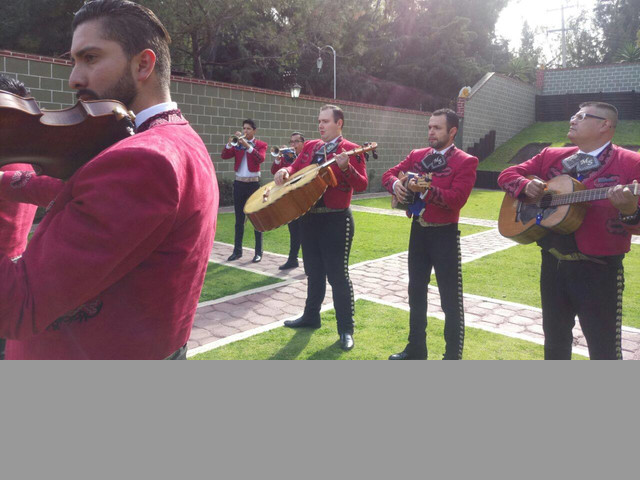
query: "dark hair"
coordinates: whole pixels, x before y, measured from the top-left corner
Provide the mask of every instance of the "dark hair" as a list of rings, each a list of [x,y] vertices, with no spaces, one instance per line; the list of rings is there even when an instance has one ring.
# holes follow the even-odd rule
[[[29,97],[30,93],[29,89],[20,81],[14,78],[6,76],[7,75],[0,74],[0,90],[8,92],[23,97]]]
[[[343,120],[342,128],[344,128],[344,122],[345,122],[343,110],[339,107],[335,105],[328,104],[321,107],[320,111],[328,110],[332,110],[333,114],[334,121],[336,124],[339,119]]]
[[[72,25],[73,32],[80,24],[94,20],[101,20],[102,29],[106,39],[118,42],[129,59],[146,49],[151,49],[156,55],[155,69],[162,88],[169,88],[171,71],[171,61],[169,47],[171,40],[169,33],[154,13],[148,8],[128,0],[91,0],[86,3],[76,12]]]
[[[257,129],[257,126],[254,120],[250,119],[245,119],[247,120],[243,120],[242,125],[249,124],[253,130]]]
[[[305,137],[304,136],[301,132],[295,131],[289,136],[300,136],[300,137],[303,142],[305,141]]]
[[[611,115],[612,126],[615,128],[617,126],[618,116],[618,111],[616,107],[610,104],[602,102],[593,101],[584,102],[578,106],[581,109],[585,107],[594,107],[599,109],[608,111]]]
[[[447,131],[450,131],[454,127],[459,128],[459,118],[455,112],[451,109],[443,108],[444,109],[439,109],[433,112],[431,116],[439,116],[446,115]]]

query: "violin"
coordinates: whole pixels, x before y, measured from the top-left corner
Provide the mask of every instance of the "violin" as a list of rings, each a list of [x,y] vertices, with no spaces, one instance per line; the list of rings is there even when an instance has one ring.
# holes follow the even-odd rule
[[[126,109],[122,103],[112,100],[78,101],[75,106],[57,111],[40,109],[35,99],[22,97],[8,92],[0,91],[0,166],[15,163],[33,164],[37,173],[61,179],[68,179],[79,168],[104,150],[117,142],[134,134],[134,114]]]

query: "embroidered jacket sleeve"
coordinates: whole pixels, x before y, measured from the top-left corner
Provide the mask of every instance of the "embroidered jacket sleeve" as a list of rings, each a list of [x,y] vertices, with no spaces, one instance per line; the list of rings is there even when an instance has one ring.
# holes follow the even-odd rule
[[[465,204],[475,184],[477,167],[479,163],[477,157],[467,157],[456,170],[451,184],[449,188],[442,188],[435,186],[429,189],[425,200],[426,204],[433,203],[439,207],[455,211],[460,211]]]
[[[636,225],[631,225],[621,222],[625,229],[630,233],[634,235],[640,235],[640,223]],[[638,162],[633,170],[629,184],[636,180],[640,183],[640,162]],[[640,198],[639,200],[638,208],[640,208]]]
[[[304,167],[302,160],[302,155],[299,155],[293,163],[289,166],[285,166],[280,168],[281,169],[283,168],[291,175]]]
[[[339,183],[342,180],[346,181],[356,192],[361,192],[367,189],[368,183],[366,168],[366,162],[363,155],[358,155],[350,157],[347,170],[343,171],[338,167],[334,172]]]
[[[247,163],[248,169],[252,172],[256,172],[260,170],[260,165],[264,162],[267,148],[267,144],[264,142],[256,140],[256,144],[251,153],[247,152]]]
[[[291,175],[300,170],[309,164],[308,162],[305,162],[305,159],[312,155],[314,142],[313,141],[305,142],[304,147],[301,153],[296,158],[294,162],[289,166],[284,166],[280,168],[283,168]]]
[[[398,179],[398,174],[401,172],[408,172],[412,170],[413,164],[414,162],[412,158],[414,151],[412,151],[402,162],[386,171],[382,177],[382,184],[384,188],[386,188],[389,193],[394,194],[393,187],[395,183]]]
[[[271,169],[271,173],[275,175],[276,172],[285,166],[284,163],[285,162],[279,161],[279,158],[275,158],[272,164]]]
[[[235,154],[236,150],[234,147],[227,148],[229,147],[226,144],[222,151],[221,156],[222,159],[228,159],[235,158]]]
[[[179,196],[177,179],[174,169],[166,159],[143,149],[132,147],[102,154],[76,173],[62,195],[70,194],[68,204],[53,206],[46,227],[37,231],[21,259],[14,263],[4,256],[0,258],[0,336],[12,339],[25,339],[42,331],[59,317],[97,296],[142,263],[165,238],[175,220]]]
[[[0,178],[0,199],[21,203],[31,204],[46,207],[52,202],[63,188],[65,184],[62,180],[46,176],[37,176],[33,171],[12,171],[8,172],[4,172]]]
[[[498,185],[507,193],[516,199],[522,194],[525,187],[531,181],[525,177],[532,175],[542,178],[544,168],[543,163],[547,149],[545,148],[542,152],[532,158],[521,164],[510,167],[504,170],[498,177]]]

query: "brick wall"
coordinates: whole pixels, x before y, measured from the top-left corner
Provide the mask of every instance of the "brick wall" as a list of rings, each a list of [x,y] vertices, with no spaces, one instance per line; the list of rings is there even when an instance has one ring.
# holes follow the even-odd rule
[[[533,86],[517,80],[494,73],[488,73],[474,86],[469,97],[463,101],[464,128],[461,144],[465,150],[471,147],[483,137],[492,130],[496,130],[496,148],[507,141],[520,131],[534,123],[535,119],[535,102],[536,90]]]
[[[588,67],[548,70],[544,71],[542,95],[551,95],[606,92],[621,92],[640,91],[640,63],[633,64],[623,64],[601,65]]]
[[[295,130],[303,131],[309,139],[318,138],[317,127],[317,116],[320,106],[334,100],[302,95],[297,99],[291,99],[289,93],[194,79],[173,77],[171,87],[172,97],[206,144],[219,177],[233,179],[233,161],[220,159],[220,153],[229,136],[241,127],[242,119],[253,118],[258,126],[257,136],[271,146],[287,144],[290,133]],[[369,140],[379,143],[378,160],[370,159],[368,170],[371,180],[370,191],[381,191],[380,179],[383,172],[403,159],[411,149],[425,146],[429,113],[336,100],[345,113],[344,137],[361,144]],[[70,61],[4,51],[0,51],[0,73],[6,73],[18,78],[27,85],[42,108],[56,110],[70,106],[75,103],[74,95],[67,82],[71,69]],[[263,178],[270,179],[271,157],[268,153],[262,169]]]

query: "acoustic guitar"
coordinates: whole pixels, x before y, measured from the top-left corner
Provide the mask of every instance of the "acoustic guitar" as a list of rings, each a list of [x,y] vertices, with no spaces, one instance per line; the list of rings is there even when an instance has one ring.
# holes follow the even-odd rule
[[[402,171],[398,173],[398,179],[404,187],[408,189],[411,193],[408,198],[399,198],[393,193],[391,197],[391,207],[397,209],[407,211],[409,207],[415,200],[416,194],[422,194],[431,188],[432,178],[433,173],[431,172],[422,174],[411,172],[406,173]]]
[[[337,180],[329,166],[335,162],[335,157],[323,163],[310,165],[291,175],[283,185],[276,185],[274,181],[268,183],[252,194],[247,201],[244,208],[244,212],[253,224],[256,230],[262,232],[269,231],[289,223],[308,212],[324,193],[329,186],[337,187]],[[349,156],[359,155],[377,148],[376,142],[345,152]]]
[[[548,181],[546,192],[538,202],[528,201],[520,201],[505,193],[500,212],[498,225],[499,231],[503,236],[522,244],[532,243],[543,237],[551,231],[562,234],[570,234],[576,231],[582,223],[590,202],[606,199],[608,193],[613,187],[589,189],[575,179],[568,175],[560,175]],[[634,195],[640,195],[640,184],[635,183],[625,186],[631,189]],[[534,175],[528,179],[537,179]]]

